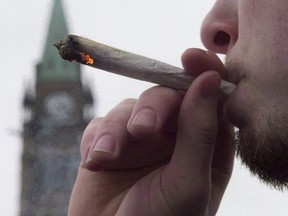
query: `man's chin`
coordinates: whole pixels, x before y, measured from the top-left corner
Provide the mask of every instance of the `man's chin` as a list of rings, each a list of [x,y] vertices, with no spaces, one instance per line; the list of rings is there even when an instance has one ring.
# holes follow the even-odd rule
[[[250,128],[244,127],[239,130],[238,135],[236,141],[236,152],[237,156],[241,159],[244,165],[248,167],[251,172],[255,175],[262,181],[268,185],[274,188],[279,189],[288,189],[288,136],[282,136],[276,133],[272,130],[266,130],[261,133],[256,134],[256,132]]]

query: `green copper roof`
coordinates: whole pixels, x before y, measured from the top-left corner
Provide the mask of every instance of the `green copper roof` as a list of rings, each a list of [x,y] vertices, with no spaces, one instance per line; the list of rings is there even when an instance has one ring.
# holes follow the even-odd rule
[[[40,82],[59,81],[63,82],[64,81],[78,81],[80,78],[80,72],[79,65],[68,62],[63,60],[58,53],[58,50],[52,45],[64,36],[68,34],[68,30],[65,18],[63,7],[61,0],[54,0],[54,4],[50,21],[50,24],[48,29],[48,33],[44,50],[43,57],[41,62],[38,66],[37,79]]]

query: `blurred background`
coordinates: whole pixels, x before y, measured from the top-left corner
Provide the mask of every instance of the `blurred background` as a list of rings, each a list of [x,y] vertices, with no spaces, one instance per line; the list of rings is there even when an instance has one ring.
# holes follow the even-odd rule
[[[58,176],[58,183],[62,179],[58,174],[63,170],[67,171],[64,177],[71,176],[69,184],[73,185],[74,175],[73,170],[77,165],[79,159],[78,148],[84,126],[92,116],[103,116],[112,108],[125,98],[136,98],[146,89],[152,86],[151,84],[114,75],[87,67],[68,66],[55,58],[49,46],[49,39],[56,37],[50,28],[54,12],[58,10],[61,4],[63,15],[59,22],[54,22],[54,28],[61,26],[63,18],[70,34],[76,34],[125,50],[160,60],[181,67],[180,55],[189,47],[196,47],[203,48],[200,39],[200,30],[201,22],[215,1],[211,0],[177,0],[144,0],[140,1],[126,0],[97,0],[93,1],[65,0],[31,0],[27,1],[12,0],[3,2],[0,8],[0,32],[1,86],[0,97],[1,102],[0,111],[0,151],[2,155],[0,161],[0,207],[1,215],[8,216],[20,215],[24,205],[29,207],[29,203],[24,203],[21,193],[24,184],[26,196],[30,203],[37,202],[36,197],[29,197],[32,193],[40,195],[44,192],[38,184],[49,184],[54,180],[53,175]],[[241,166],[237,159],[234,172],[218,214],[222,216],[239,216],[272,215],[283,216],[288,214],[288,197],[287,192],[279,192],[269,188],[250,175],[246,168]],[[47,176],[46,174],[34,172],[54,165],[51,161],[58,161],[53,159],[53,136],[60,132],[56,130],[59,124],[64,135],[72,132],[62,125],[74,125],[73,129],[77,130],[77,135],[74,139],[73,149],[69,157],[63,158],[64,161],[71,160],[71,167],[63,167],[57,172]],[[59,122],[56,114],[38,106],[47,103],[47,107],[57,107],[59,102],[50,97],[55,90],[61,93],[56,96],[61,98],[60,107],[72,107],[73,113],[81,114],[77,126],[72,122],[67,122],[64,118]],[[49,70],[56,71],[67,67],[75,73],[63,77],[62,72],[48,74]],[[63,85],[67,87],[79,106],[75,107],[67,97],[66,89],[61,89]],[[43,164],[39,164],[34,156],[35,150],[44,157]],[[67,141],[63,135],[60,145],[65,155]],[[22,167],[27,170],[26,175],[21,175]],[[41,149],[40,145],[42,141],[47,148]],[[49,130],[42,130],[47,122]],[[58,189],[61,185],[55,184],[51,186]],[[42,212],[38,211],[37,215],[49,215]],[[31,172],[30,163],[34,164]],[[38,132],[33,133],[35,126]],[[81,70],[81,80],[78,76]],[[62,155],[61,150],[57,154]]]

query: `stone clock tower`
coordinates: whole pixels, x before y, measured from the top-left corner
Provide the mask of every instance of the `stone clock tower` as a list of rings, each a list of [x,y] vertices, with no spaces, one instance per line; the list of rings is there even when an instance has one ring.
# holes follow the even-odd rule
[[[67,209],[70,195],[80,161],[79,145],[83,131],[88,122],[92,118],[93,102],[93,98],[89,87],[82,82],[80,68],[79,64],[75,64],[62,60],[53,44],[68,33],[61,0],[54,0],[54,4],[47,37],[41,62],[36,66],[36,82],[34,86],[27,91],[24,100],[25,117],[24,121],[21,187],[21,203],[20,216],[58,216],[67,215]]]

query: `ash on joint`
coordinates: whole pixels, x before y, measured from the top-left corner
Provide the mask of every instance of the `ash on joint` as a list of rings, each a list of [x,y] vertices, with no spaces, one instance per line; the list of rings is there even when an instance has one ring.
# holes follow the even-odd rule
[[[81,59],[77,56],[79,55],[75,48],[75,46],[77,46],[74,41],[70,39],[72,38],[68,36],[64,36],[59,42],[57,42],[54,44],[53,45],[58,49],[59,53],[63,59],[70,61],[75,61],[73,60]]]

